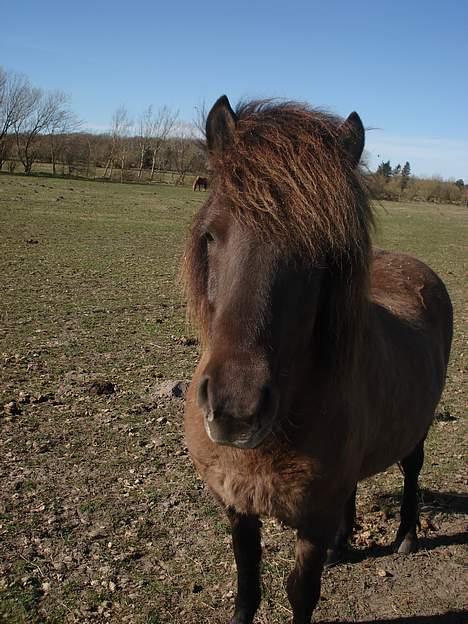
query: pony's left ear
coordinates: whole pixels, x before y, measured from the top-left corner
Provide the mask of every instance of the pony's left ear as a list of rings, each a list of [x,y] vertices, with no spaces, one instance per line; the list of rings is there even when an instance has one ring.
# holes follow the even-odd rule
[[[227,97],[223,94],[214,104],[208,115],[206,123],[206,135],[208,148],[210,152],[223,152],[233,141],[237,118],[231,106]]]
[[[339,127],[339,140],[353,167],[357,166],[360,160],[364,148],[365,140],[365,129],[359,116],[356,112],[352,112],[344,122]]]

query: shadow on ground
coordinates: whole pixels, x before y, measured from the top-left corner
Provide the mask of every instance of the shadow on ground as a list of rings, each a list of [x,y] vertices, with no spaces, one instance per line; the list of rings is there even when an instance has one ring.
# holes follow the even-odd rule
[[[420,498],[421,510],[424,512],[431,512],[435,513],[440,512],[459,515],[464,514],[468,514],[468,495],[452,492],[440,492],[427,489],[420,489]],[[402,491],[383,494],[377,498],[377,503],[385,510],[395,513],[399,511]]]
[[[439,492],[423,489],[420,493],[421,512],[431,515],[438,513],[454,515],[468,515],[468,496],[463,494],[451,492]],[[444,546],[468,544],[468,534],[465,530],[457,533],[428,536],[419,536],[419,550],[431,550]],[[369,558],[377,558],[391,555],[396,552],[393,544],[386,545],[375,545],[370,547],[358,549],[350,549],[346,556],[346,563],[357,563]],[[401,498],[401,492],[392,492],[378,497],[377,502],[380,508],[393,516],[398,515]]]
[[[465,624],[468,620],[468,611],[465,610],[461,611],[451,611],[444,614],[432,615],[416,616],[387,619],[365,620],[353,621],[353,624]],[[328,621],[320,620],[319,624],[347,624],[349,621]]]
[[[419,550],[432,550],[439,547],[444,546],[468,544],[468,532],[460,532],[453,534],[419,538]],[[346,560],[349,563],[358,563],[368,558],[377,558],[391,555],[396,552],[394,545],[377,546],[355,550],[350,550]]]

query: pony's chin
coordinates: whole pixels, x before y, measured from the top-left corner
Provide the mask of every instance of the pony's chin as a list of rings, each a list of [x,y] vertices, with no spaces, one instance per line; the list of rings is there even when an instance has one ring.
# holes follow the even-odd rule
[[[221,446],[228,446],[245,450],[250,449],[254,449],[260,446],[271,432],[271,426],[265,426],[258,429],[251,433],[241,435],[237,437],[225,437],[213,435],[208,424],[205,419],[205,426],[206,432],[210,440],[214,443]]]

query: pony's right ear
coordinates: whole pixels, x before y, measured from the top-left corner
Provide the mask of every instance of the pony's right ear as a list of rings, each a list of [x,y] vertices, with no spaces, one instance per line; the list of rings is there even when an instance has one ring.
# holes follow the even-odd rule
[[[221,152],[231,145],[233,141],[235,126],[236,128],[237,118],[231,106],[227,97],[223,95],[214,104],[208,115],[206,123],[206,135],[208,148],[210,152]]]
[[[344,122],[339,127],[339,132],[340,142],[345,152],[353,167],[357,166],[360,160],[364,148],[365,140],[365,129],[359,116],[356,112],[352,112]]]

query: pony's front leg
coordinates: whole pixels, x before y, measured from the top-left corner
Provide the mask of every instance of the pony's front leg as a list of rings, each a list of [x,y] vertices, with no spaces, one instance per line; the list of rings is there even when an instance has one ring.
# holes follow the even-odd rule
[[[235,612],[230,624],[251,624],[261,600],[260,577],[261,544],[260,531],[261,523],[258,516],[242,514],[236,512],[228,507],[227,514],[231,524],[232,541],[237,570],[237,593],[235,603]]]
[[[330,524],[325,531],[305,530],[298,530],[297,538],[295,567],[288,578],[287,585],[287,594],[293,610],[293,624],[309,624],[314,609],[320,597],[321,578],[328,547],[333,538],[338,522]]]
[[[328,550],[325,565],[326,567],[330,567],[345,560],[346,556],[346,552],[349,547],[349,543],[354,529],[356,513],[356,501],[357,485],[354,489],[352,494],[346,503],[342,520],[338,531],[331,546]]]

